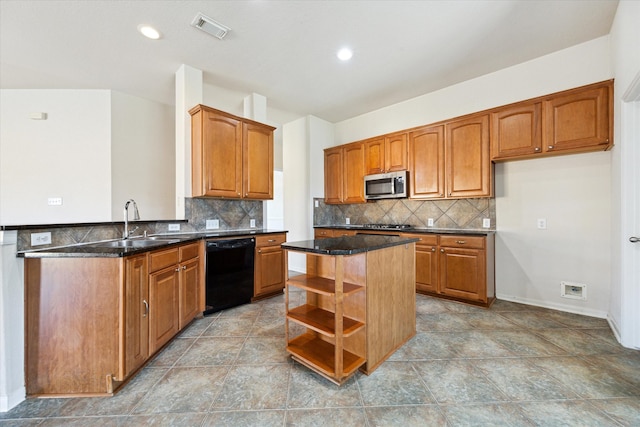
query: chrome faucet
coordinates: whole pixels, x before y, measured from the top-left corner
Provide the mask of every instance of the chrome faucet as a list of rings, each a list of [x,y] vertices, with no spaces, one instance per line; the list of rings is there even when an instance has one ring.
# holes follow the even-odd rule
[[[140,227],[137,227],[131,231],[128,230],[128,210],[130,203],[133,203],[134,211],[134,220],[140,220],[138,208],[135,200],[131,199],[125,203],[124,210],[124,226],[123,239],[129,238],[132,233]]]

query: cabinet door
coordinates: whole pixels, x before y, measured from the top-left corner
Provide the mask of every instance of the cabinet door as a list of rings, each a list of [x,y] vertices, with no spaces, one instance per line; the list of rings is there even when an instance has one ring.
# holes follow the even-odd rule
[[[542,123],[541,118],[542,104],[540,102],[532,104],[513,106],[491,113],[491,142],[492,160],[504,159],[514,157],[518,157],[538,154],[542,152]]]
[[[342,168],[343,166],[343,152],[342,147],[333,147],[335,148],[325,149],[324,154],[324,169],[325,191],[325,202],[329,204],[336,204],[342,202],[343,180]]]
[[[486,290],[486,272],[485,251],[476,249],[466,249],[445,247],[441,247],[439,255],[440,266],[440,292],[445,295],[475,301],[487,303]]]
[[[242,189],[242,124],[239,120],[206,110],[203,112],[202,147],[202,174],[204,194],[200,195],[234,198],[240,198]]]
[[[261,126],[251,123],[243,123],[243,198],[257,199],[262,200],[273,199],[273,133],[271,128]]]
[[[182,329],[199,313],[199,298],[198,300],[200,277],[200,272],[199,257],[185,262],[180,265],[179,294],[179,328]]]
[[[363,143],[355,143],[344,146],[343,157],[343,203],[363,203],[366,201],[364,195],[364,165],[365,159]]]
[[[545,151],[550,152],[569,150],[568,151],[589,147],[599,149],[610,144],[609,92],[611,85],[610,83],[603,87],[575,90],[552,98],[544,102],[545,129],[544,133],[545,137],[544,146]]]
[[[175,266],[160,271],[149,276],[149,347],[150,355],[154,353],[174,336],[179,330],[179,269]]]
[[[419,291],[438,293],[438,275],[437,246],[416,245],[416,290]]]
[[[430,198],[444,198],[445,184],[444,159],[444,126],[436,126],[432,127],[427,127],[414,131],[409,134],[409,158],[410,182],[409,189],[411,198],[423,199]]]
[[[385,170],[386,172],[407,170],[408,166],[408,158],[407,135],[406,133],[401,133],[399,134],[389,135],[385,137]]]
[[[365,161],[366,165],[365,170],[365,175],[376,174],[385,172],[385,137],[378,137],[365,141],[364,140],[365,154]]]
[[[126,378],[146,361],[149,355],[149,298],[147,254],[125,259],[124,306],[124,368],[121,380]]]
[[[490,160],[489,133],[489,119],[488,114],[484,114],[446,123],[445,128],[445,154],[447,175],[447,197],[490,197],[492,193],[492,164]]]
[[[265,247],[257,248],[255,262],[255,296],[281,291],[284,287],[285,274],[284,273],[284,256],[283,251],[280,246],[267,246]]]

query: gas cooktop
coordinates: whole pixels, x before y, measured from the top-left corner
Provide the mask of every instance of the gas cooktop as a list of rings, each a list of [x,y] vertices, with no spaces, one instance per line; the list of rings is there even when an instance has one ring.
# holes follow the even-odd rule
[[[399,230],[408,229],[412,227],[411,225],[405,224],[363,224],[362,227],[372,229],[382,229]]]

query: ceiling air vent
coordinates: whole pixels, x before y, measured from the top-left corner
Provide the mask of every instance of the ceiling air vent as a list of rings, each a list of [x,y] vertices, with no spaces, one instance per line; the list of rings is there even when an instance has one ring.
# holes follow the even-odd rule
[[[191,25],[221,40],[225,37],[227,33],[231,29],[219,23],[207,16],[199,12],[192,21]]]

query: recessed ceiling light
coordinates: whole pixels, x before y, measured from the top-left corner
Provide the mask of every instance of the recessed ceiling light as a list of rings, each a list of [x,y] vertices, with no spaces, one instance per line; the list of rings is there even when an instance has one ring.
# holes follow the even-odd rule
[[[144,35],[146,37],[155,40],[159,39],[162,35],[156,29],[148,25],[139,25],[138,27],[138,31]]]
[[[351,49],[344,47],[346,48],[342,48],[337,52],[337,56],[340,60],[344,61],[347,61],[351,59],[353,55],[353,51]]]

